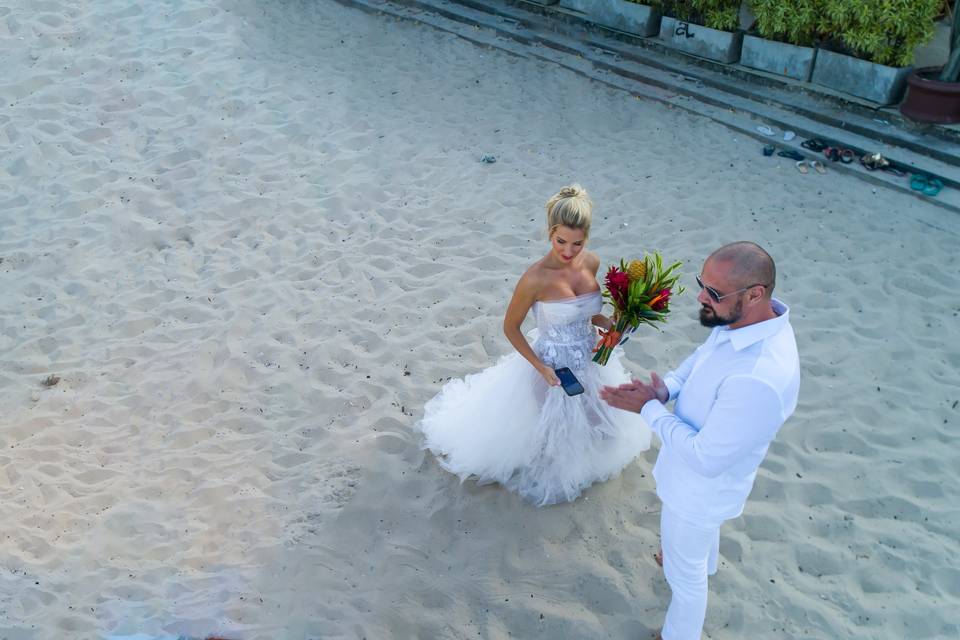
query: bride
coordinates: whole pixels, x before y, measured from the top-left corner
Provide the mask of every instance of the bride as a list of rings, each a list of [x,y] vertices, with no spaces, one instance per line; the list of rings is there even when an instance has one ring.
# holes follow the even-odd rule
[[[639,415],[612,408],[598,398],[602,385],[616,386],[630,380],[615,351],[605,367],[590,361],[597,338],[596,326],[609,330],[612,321],[600,313],[603,302],[596,276],[599,266],[599,256],[585,249],[592,217],[592,204],[583,188],[574,184],[563,188],[545,204],[550,251],[522,274],[506,311],[503,326],[505,335],[516,350],[482,372],[449,382],[425,405],[423,418],[418,426],[424,435],[424,448],[432,451],[444,468],[464,480],[473,475],[479,483],[498,482],[537,506],[575,500],[584,488],[617,474],[650,444],[650,429]],[[568,366],[582,385],[585,393],[569,397],[561,387],[555,369]],[[536,326],[527,339],[521,331],[521,323],[532,309]]]

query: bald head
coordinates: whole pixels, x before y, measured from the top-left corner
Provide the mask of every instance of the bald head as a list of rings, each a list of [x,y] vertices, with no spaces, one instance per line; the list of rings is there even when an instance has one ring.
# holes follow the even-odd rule
[[[767,285],[764,293],[768,298],[771,294],[774,288],[776,276],[776,270],[774,262],[770,255],[757,244],[747,241],[741,241],[726,245],[716,250],[709,256],[708,261],[722,264],[731,281],[738,288],[761,284]]]

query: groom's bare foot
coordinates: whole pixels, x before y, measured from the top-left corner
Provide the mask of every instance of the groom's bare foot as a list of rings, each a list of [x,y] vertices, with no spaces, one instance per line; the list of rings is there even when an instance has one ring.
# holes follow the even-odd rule
[[[656,563],[662,568],[663,566],[663,556],[662,549],[657,552],[653,556]],[[658,640],[659,640],[659,636],[658,635]]]
[[[654,640],[663,640],[662,637],[661,633],[658,632]]]

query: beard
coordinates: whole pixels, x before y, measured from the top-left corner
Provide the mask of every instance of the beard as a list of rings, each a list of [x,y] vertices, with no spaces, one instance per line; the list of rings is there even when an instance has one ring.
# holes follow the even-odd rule
[[[731,310],[729,315],[725,316],[718,314],[715,309],[706,305],[701,306],[699,314],[699,319],[702,326],[710,328],[720,326],[727,326],[740,320],[742,315],[742,300],[738,299],[735,307]]]

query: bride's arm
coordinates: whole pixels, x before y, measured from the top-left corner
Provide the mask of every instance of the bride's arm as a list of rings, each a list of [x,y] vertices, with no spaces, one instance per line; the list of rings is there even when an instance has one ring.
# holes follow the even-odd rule
[[[560,384],[552,368],[542,362],[531,347],[521,331],[521,326],[523,321],[536,298],[537,288],[534,278],[528,274],[523,275],[518,283],[506,311],[503,324],[504,334],[516,350],[542,375],[549,385],[556,386]]]

